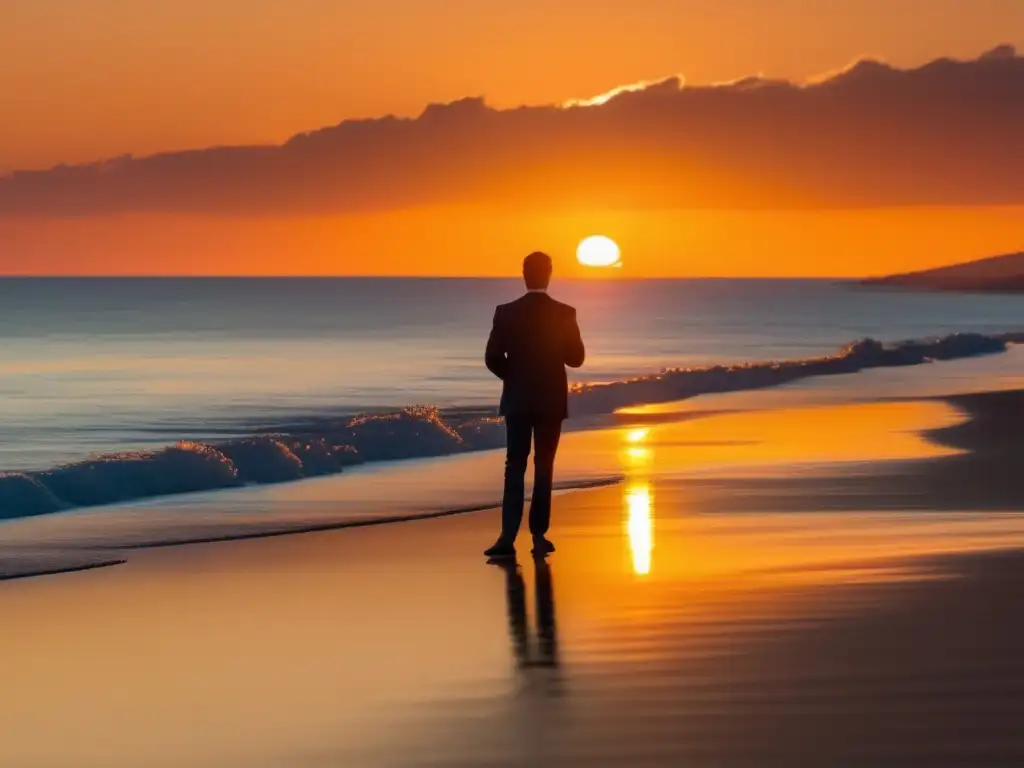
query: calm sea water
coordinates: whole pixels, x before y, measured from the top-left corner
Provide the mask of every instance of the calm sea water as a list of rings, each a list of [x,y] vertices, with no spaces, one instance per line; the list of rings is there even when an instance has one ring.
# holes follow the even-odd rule
[[[353,411],[413,404],[494,405],[499,389],[481,363],[494,305],[517,297],[522,289],[518,280],[441,279],[0,279],[0,421],[0,470],[42,468],[95,453],[163,445],[182,438],[204,439],[247,433],[255,427],[301,415]],[[664,367],[808,357],[828,353],[859,337],[898,340],[962,331],[1000,332],[1024,326],[1024,307],[1019,297],[875,291],[829,281],[691,280],[556,282],[551,294],[576,306],[590,355],[575,380],[606,381],[656,371]]]

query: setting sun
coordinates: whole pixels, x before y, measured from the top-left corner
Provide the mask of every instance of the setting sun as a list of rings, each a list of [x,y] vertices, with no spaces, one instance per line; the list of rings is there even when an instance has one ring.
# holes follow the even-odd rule
[[[593,235],[582,240],[577,249],[577,258],[580,264],[591,267],[621,267],[621,261],[620,249],[612,239],[602,235]]]

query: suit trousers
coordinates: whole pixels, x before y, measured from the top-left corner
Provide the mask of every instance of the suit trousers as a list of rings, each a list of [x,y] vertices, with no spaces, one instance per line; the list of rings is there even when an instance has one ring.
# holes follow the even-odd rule
[[[518,534],[524,510],[525,494],[525,475],[532,442],[534,451],[534,487],[530,506],[529,525],[531,535],[542,536],[549,530],[554,463],[562,427],[562,419],[558,416],[522,414],[507,414],[505,418],[507,446],[502,514],[502,539],[512,542]]]

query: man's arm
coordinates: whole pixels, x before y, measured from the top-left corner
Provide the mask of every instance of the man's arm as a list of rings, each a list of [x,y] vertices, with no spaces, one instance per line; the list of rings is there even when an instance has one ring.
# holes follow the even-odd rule
[[[504,380],[507,370],[507,362],[506,349],[499,319],[500,314],[498,309],[496,309],[490,334],[487,342],[485,354],[485,364],[489,371],[498,378]]]
[[[585,349],[578,323],[575,309],[571,309],[569,316],[568,342],[566,347],[564,363],[571,368],[578,368],[583,365],[585,358]]]

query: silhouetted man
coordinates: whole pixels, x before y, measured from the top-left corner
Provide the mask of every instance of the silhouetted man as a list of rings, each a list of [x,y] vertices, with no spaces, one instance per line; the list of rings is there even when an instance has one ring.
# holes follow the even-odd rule
[[[574,309],[549,297],[547,291],[552,272],[551,258],[543,252],[533,252],[524,259],[522,272],[528,292],[517,300],[497,307],[484,358],[488,369],[503,382],[500,411],[505,418],[507,446],[501,532],[499,539],[485,554],[490,557],[511,556],[523,516],[525,476],[532,441],[534,448],[534,489],[530,506],[529,525],[536,555],[554,552],[554,546],[545,537],[549,526],[554,463],[563,421],[567,416],[568,387],[565,366],[579,367],[584,363],[585,352]]]

